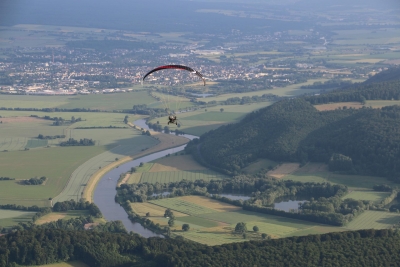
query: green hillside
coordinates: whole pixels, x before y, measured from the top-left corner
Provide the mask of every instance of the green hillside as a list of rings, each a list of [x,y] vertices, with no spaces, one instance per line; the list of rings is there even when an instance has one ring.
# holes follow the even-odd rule
[[[368,83],[346,90],[338,91],[319,96],[285,100],[250,114],[238,124],[231,124],[205,134],[198,140],[191,141],[186,150],[207,166],[229,174],[238,174],[244,168],[256,160],[262,158],[278,161],[288,161],[304,163],[309,161],[328,162],[334,154],[342,154],[340,160],[348,159],[349,163],[346,171],[352,173],[374,175],[395,178],[400,174],[400,107],[396,106],[386,107],[379,109],[364,108],[360,109],[340,109],[328,111],[319,111],[311,104],[325,98],[330,102],[343,101],[350,94],[358,95],[356,91],[367,92],[373,87],[374,99],[387,99],[390,91],[400,93],[400,81],[383,82],[377,83]],[[389,83],[393,87],[386,87]]]

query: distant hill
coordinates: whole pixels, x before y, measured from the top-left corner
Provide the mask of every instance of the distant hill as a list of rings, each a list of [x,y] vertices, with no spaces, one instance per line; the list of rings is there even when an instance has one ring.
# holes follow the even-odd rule
[[[259,158],[266,158],[277,161],[288,161],[304,163],[308,161],[328,162],[333,154],[341,154],[352,159],[352,168],[347,171],[354,173],[389,177],[400,181],[400,158],[400,107],[395,106],[378,109],[363,108],[359,110],[351,109],[328,111],[317,111],[312,104],[317,96],[282,101],[253,113],[249,114],[242,122],[221,127],[201,136],[200,141],[191,141],[186,149],[195,155],[197,159],[207,166],[229,174],[238,174],[245,167]],[[389,89],[384,85],[398,83],[398,87],[393,86],[393,91],[400,91],[400,80],[391,82],[367,83],[351,89],[361,92],[369,89],[372,83],[376,92],[384,91]],[[336,96],[341,102],[343,95],[347,96],[348,91],[336,92]]]
[[[313,96],[305,97],[305,100],[313,104],[322,104],[334,102],[350,102],[357,101],[362,103],[366,100],[400,100],[400,67],[394,67],[381,72],[373,76],[364,82],[362,83],[358,83],[335,90],[331,91],[328,93],[317,96]]]

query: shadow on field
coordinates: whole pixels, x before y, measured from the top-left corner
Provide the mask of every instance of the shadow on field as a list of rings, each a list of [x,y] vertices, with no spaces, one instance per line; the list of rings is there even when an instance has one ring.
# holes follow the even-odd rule
[[[400,215],[396,215],[398,216],[393,216],[381,218],[378,220],[376,222],[384,224],[393,225],[391,224],[396,224],[400,219]],[[390,214],[391,215],[394,213]]]

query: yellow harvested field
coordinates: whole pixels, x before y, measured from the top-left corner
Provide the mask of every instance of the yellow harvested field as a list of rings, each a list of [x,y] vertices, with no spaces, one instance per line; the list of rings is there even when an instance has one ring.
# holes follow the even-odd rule
[[[189,202],[208,208],[213,209],[219,212],[224,212],[240,210],[243,208],[226,203],[211,199],[206,197],[200,196],[184,196],[179,199]]]
[[[275,169],[268,172],[267,171],[267,175],[271,176],[278,179],[283,178],[284,176],[294,172],[295,171],[299,169],[299,164],[297,163],[283,163],[283,164],[279,166]]]
[[[39,225],[50,222],[56,221],[60,219],[63,219],[68,214],[64,213],[50,213],[38,219],[35,223],[35,224]]]
[[[166,208],[159,206],[146,202],[142,203],[140,202],[136,202],[131,204],[131,206],[134,212],[141,216],[146,216],[146,212],[150,212],[150,217],[163,217],[165,212]],[[175,217],[179,217],[188,216],[188,215],[177,211],[173,211]]]
[[[174,171],[189,170],[206,170],[206,168],[201,165],[194,160],[191,155],[183,155],[179,156],[175,156],[165,157],[156,161],[156,162],[150,170],[150,172]]]
[[[334,110],[339,108],[343,108],[345,106],[348,108],[353,108],[358,109],[364,107],[362,106],[365,106],[358,102],[342,102],[338,103],[332,103],[328,104],[314,105],[314,106],[317,110],[322,111]]]
[[[296,172],[307,173],[324,172],[328,171],[328,165],[323,163],[307,163],[307,164],[296,171]]]

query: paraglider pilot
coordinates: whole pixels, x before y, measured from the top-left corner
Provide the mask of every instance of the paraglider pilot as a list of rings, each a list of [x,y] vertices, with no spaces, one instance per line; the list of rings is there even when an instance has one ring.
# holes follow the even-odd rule
[[[168,126],[170,123],[178,125],[177,124],[177,117],[173,115],[171,115],[167,118],[169,119]]]

